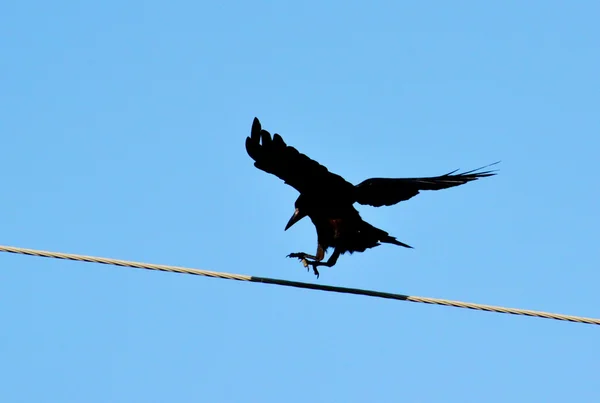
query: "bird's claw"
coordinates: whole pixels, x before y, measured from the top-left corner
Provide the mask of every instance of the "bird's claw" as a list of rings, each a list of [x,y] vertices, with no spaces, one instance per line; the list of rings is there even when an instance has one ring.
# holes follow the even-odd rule
[[[319,270],[318,272],[316,264],[313,263],[313,271],[317,278],[318,280],[319,276]]]
[[[312,269],[318,280],[319,276],[319,272],[317,269],[317,262],[313,261],[310,261],[305,258],[304,257],[301,261],[305,268],[307,268],[307,272],[310,269],[309,266],[312,266]]]
[[[317,269],[317,262],[312,261],[308,260],[305,253],[291,253],[286,257],[291,258],[298,258],[306,269],[309,270],[309,266],[312,266],[313,271],[317,278],[319,278],[319,272]]]

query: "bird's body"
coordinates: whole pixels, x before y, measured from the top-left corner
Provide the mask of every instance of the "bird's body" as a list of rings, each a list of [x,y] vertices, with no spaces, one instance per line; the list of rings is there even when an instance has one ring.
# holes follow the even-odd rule
[[[370,178],[355,186],[348,182],[340,176],[330,172],[323,166],[286,144],[278,134],[273,135],[262,129],[259,120],[255,118],[252,127],[251,136],[246,139],[246,149],[258,169],[276,175],[301,193],[295,203],[295,212],[285,228],[286,230],[299,220],[308,216],[316,228],[318,240],[317,254],[311,255],[301,252],[288,255],[302,260],[305,265],[311,265],[318,277],[318,266],[333,266],[340,255],[349,252],[361,252],[385,243],[411,248],[385,232],[362,220],[359,213],[354,207],[354,203],[364,204],[377,207],[392,205],[415,196],[421,190],[436,190],[457,186],[482,177],[493,176],[494,172],[476,170],[458,174],[454,171],[443,176],[423,178]],[[322,261],[328,248],[335,248],[327,262]]]
[[[323,257],[321,253],[332,247],[338,249],[339,254],[358,252],[363,252],[367,249],[377,246],[382,242],[410,247],[397,241],[386,232],[374,227],[363,220],[358,212],[351,202],[339,202],[333,203],[323,202],[319,199],[305,198],[302,194],[297,203],[301,211],[305,207],[306,214],[315,226],[318,240],[318,248],[317,255],[320,261]]]

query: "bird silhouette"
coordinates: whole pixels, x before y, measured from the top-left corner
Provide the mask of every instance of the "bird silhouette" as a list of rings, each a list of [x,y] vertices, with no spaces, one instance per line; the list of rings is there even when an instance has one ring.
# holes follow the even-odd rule
[[[440,176],[415,178],[370,178],[355,186],[340,176],[331,172],[327,168],[303,154],[293,147],[287,145],[279,134],[272,135],[262,128],[259,120],[254,118],[250,136],[246,138],[246,151],[253,160],[256,168],[276,176],[301,193],[295,202],[295,211],[285,227],[285,231],[305,217],[309,217],[316,228],[318,244],[315,256],[303,252],[291,253],[288,257],[300,259],[305,267],[311,266],[315,275],[319,278],[319,266],[333,267],[341,254],[347,253],[361,252],[384,243],[392,244],[408,248],[413,248],[391,236],[385,231],[375,227],[363,220],[353,203],[378,207],[392,205],[410,199],[423,190],[438,190],[458,186],[481,178],[496,175],[495,171],[482,170],[496,163],[470,171],[460,173],[456,170]],[[328,248],[333,248],[333,252],[327,261],[323,261]]]

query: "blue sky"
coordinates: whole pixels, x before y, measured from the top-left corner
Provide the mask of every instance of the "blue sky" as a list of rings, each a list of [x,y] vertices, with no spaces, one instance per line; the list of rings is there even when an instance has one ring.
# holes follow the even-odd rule
[[[412,251],[388,245],[342,258],[334,268],[323,270],[319,283],[599,317],[598,179],[600,72],[599,3],[544,1],[516,2],[267,2],[117,1],[88,2],[32,0],[0,5],[0,115],[2,187],[0,244],[177,265],[302,281],[318,281],[297,262],[284,257],[291,252],[316,250],[316,234],[308,220],[283,233],[297,195],[294,189],[254,168],[243,146],[254,116],[295,147],[355,183],[372,176],[403,177],[441,174],[456,168],[469,169],[502,159],[500,175],[446,191],[428,192],[391,208],[359,207],[363,218],[416,248]],[[2,254],[0,258],[0,399],[4,402],[342,402],[417,402],[596,401],[599,364],[598,329],[593,326],[189,276]]]

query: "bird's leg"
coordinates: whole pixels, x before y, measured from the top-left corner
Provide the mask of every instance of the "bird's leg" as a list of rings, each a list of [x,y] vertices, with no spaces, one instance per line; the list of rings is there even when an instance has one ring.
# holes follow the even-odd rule
[[[312,255],[302,252],[299,252],[295,253],[291,253],[286,257],[291,258],[297,258],[301,260],[311,259],[315,260],[319,260],[317,258],[317,256]]]
[[[304,267],[308,268],[309,264],[313,264],[313,271],[318,278],[319,274],[313,263],[319,262],[324,258],[325,252],[324,248],[319,244],[318,245],[317,251],[315,255],[310,255],[306,253],[302,252],[294,253],[289,254],[287,257],[300,259]],[[307,260],[311,259],[312,261]]]
[[[297,258],[304,262],[308,260],[306,259],[311,259],[315,261],[320,261],[324,258],[325,252],[324,248],[319,244],[318,243],[317,251],[315,255],[310,255],[306,253],[302,252],[294,253],[289,254],[287,257],[293,258]]]
[[[319,278],[319,272],[317,268],[319,266],[323,266],[330,267],[334,266],[338,259],[340,255],[340,251],[336,248],[330,257],[326,262],[318,261],[306,261],[307,265],[308,265],[312,266],[314,274]]]
[[[302,263],[304,267],[308,268],[310,261],[307,259],[312,259],[313,263],[315,261],[319,261],[318,257],[313,255],[310,255],[306,253],[302,252],[297,252],[299,253],[292,253],[287,256],[287,257],[292,258],[298,258]],[[313,270],[317,276],[318,278],[319,274],[318,271],[313,266]]]
[[[312,266],[313,271],[315,275],[319,278],[319,272],[317,267],[322,266],[331,267],[335,265],[341,253],[339,249],[336,248],[330,257],[326,262],[321,262],[322,258],[317,260],[317,259],[310,261],[306,259],[302,259],[302,263],[306,266]]]
[[[307,262],[314,267],[321,266],[331,267],[335,265],[340,255],[340,250],[336,248],[332,254],[326,262],[319,261]]]

